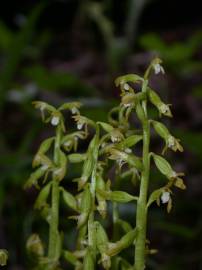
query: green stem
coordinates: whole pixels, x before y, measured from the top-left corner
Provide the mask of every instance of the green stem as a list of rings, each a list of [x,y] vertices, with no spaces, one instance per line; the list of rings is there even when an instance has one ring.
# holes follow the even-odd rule
[[[97,125],[96,130],[96,137],[97,141],[95,145],[95,148],[93,152],[94,167],[92,172],[91,179],[90,189],[92,198],[92,205],[91,212],[89,216],[88,225],[88,244],[91,249],[92,253],[93,251],[93,256],[95,260],[96,258],[96,232],[94,223],[94,219],[95,201],[96,181],[97,165],[99,146],[99,128]]]
[[[114,202],[113,201],[112,206],[113,228],[113,241],[116,242],[118,240],[119,236],[119,225],[117,223],[119,218],[119,214],[118,203]],[[116,176],[114,180],[114,188],[115,190],[119,190],[120,184],[120,179],[119,174],[120,176],[120,171],[118,167],[116,170]]]
[[[135,251],[135,270],[141,270],[145,269],[145,249],[147,222],[147,206],[146,208],[147,200],[147,196],[149,180],[150,166],[149,148],[150,142],[150,128],[149,121],[147,117],[147,104],[144,100],[142,105],[144,109],[146,117],[145,121],[143,123],[143,170],[141,176],[141,180],[139,198],[137,204],[136,223],[136,227],[138,231],[136,242]],[[145,92],[147,87],[147,79],[143,85],[142,91]]]
[[[57,249],[58,237],[60,237],[58,232],[59,218],[59,196],[60,192],[59,187],[59,182],[53,178],[52,183],[51,203],[51,217],[49,231],[49,239],[48,256],[50,261],[52,261],[56,259],[57,255]],[[54,149],[54,160],[56,167],[59,161],[59,154],[61,138],[61,128],[59,124],[56,131],[56,135]]]
[[[59,210],[59,185],[58,181],[53,180],[52,183],[52,192],[51,197],[52,195],[51,206],[51,217],[49,233],[49,245],[48,256],[51,261],[54,260],[56,253],[56,244],[58,241],[58,228]]]

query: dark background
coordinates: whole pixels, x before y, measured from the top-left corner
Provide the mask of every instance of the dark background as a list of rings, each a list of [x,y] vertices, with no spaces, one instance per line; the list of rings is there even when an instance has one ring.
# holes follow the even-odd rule
[[[42,124],[31,104],[33,100],[43,100],[55,105],[71,100],[81,100],[84,104],[83,113],[96,120],[106,120],[109,108],[118,103],[119,91],[114,86],[113,80],[119,75],[127,73],[137,73],[142,74],[152,58],[157,56],[162,57],[166,75],[152,76],[151,84],[167,103],[172,103],[173,118],[167,122],[173,134],[180,138],[185,149],[183,154],[170,155],[170,159],[177,170],[185,172],[187,189],[183,192],[176,190],[173,196],[174,204],[172,212],[168,215],[164,209],[153,206],[149,218],[149,228],[148,235],[153,247],[159,249],[159,253],[150,258],[148,269],[174,270],[187,269],[202,270],[202,165],[202,16],[199,1],[167,1],[155,0],[151,1],[131,0],[119,1],[106,0],[96,2],[87,0],[80,1],[8,1],[1,5],[0,14],[0,149],[0,248],[6,248],[9,252],[9,260],[8,269],[26,269],[25,243],[29,234],[36,229],[42,232],[47,231],[46,227],[32,208],[37,192],[33,190],[25,191],[22,187],[31,172],[31,160],[40,142],[51,134],[52,130]],[[151,187],[161,185],[162,178],[154,173]],[[64,211],[63,220],[68,215]],[[158,143],[153,144],[159,150]],[[137,4],[143,4],[139,9]]]

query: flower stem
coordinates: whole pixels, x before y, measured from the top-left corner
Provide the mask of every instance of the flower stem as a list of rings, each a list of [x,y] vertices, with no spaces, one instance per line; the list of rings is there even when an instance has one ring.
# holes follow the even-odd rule
[[[143,121],[143,170],[141,176],[141,182],[140,187],[139,198],[137,204],[136,223],[136,227],[138,231],[136,242],[135,251],[135,270],[143,270],[145,267],[145,250],[147,219],[147,206],[146,208],[147,200],[147,196],[149,180],[150,166],[149,148],[150,142],[150,126],[149,121],[147,117],[147,105],[146,101],[143,101],[142,107],[143,106],[146,117],[145,121]],[[143,85],[142,91],[145,92],[147,87],[147,79]]]
[[[59,196],[60,192],[59,187],[59,182],[53,178],[52,183],[51,203],[51,217],[49,231],[49,239],[48,256],[50,261],[54,261],[56,259],[57,255],[57,249],[58,237],[60,237],[58,232],[59,218]],[[54,159],[55,165],[57,165],[59,161],[59,155],[61,136],[61,128],[59,124],[56,130],[55,144],[54,147]]]
[[[88,225],[88,244],[93,254],[94,260],[96,259],[96,233],[94,221],[95,200],[96,179],[97,168],[97,164],[99,147],[99,128],[97,125],[96,130],[96,141],[94,150],[93,154],[93,158],[94,166],[91,177],[90,189],[92,198],[92,205],[91,212],[89,216]]]
[[[52,183],[52,192],[51,197],[52,195],[51,206],[51,217],[49,233],[49,243],[48,256],[51,261],[54,260],[56,252],[56,244],[58,240],[58,227],[59,209],[59,185],[58,181],[53,180]]]

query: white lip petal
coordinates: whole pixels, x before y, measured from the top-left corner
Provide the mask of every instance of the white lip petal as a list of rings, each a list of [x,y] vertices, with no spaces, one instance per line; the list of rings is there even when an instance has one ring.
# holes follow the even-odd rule
[[[113,143],[118,141],[116,137],[112,136],[111,135],[111,140]]]
[[[63,144],[66,146],[69,146],[73,143],[71,141],[67,141]]]
[[[161,72],[161,68],[160,64],[155,64],[154,67],[154,71],[156,75],[160,73]]]
[[[123,104],[123,106],[127,108],[131,106],[131,104],[127,103],[128,104]]]
[[[78,109],[75,107],[74,106],[71,110],[72,114],[77,114],[78,113]]]
[[[169,136],[168,141],[168,147],[173,147],[175,145],[175,141],[173,137],[174,136]]]
[[[124,90],[128,91],[129,89],[129,85],[126,83],[125,82],[123,89],[124,87]]]
[[[163,192],[161,196],[161,200],[163,204],[168,203],[168,202],[170,199],[170,193],[166,191],[167,192]]]
[[[83,128],[83,124],[79,123],[77,125],[77,129],[80,130]]]
[[[165,74],[164,68],[158,63],[153,65],[154,71],[154,72],[156,75],[160,73]]]
[[[54,126],[57,126],[59,123],[59,117],[57,116],[53,116],[51,120],[51,124]]]

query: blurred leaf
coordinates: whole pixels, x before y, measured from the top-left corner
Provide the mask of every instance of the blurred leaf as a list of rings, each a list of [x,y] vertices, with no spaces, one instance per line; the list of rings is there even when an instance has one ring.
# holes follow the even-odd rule
[[[12,43],[14,36],[14,35],[10,29],[1,21],[0,22],[0,49],[4,52],[5,52],[9,51],[12,44]]]
[[[202,162],[202,158],[201,143],[202,133],[200,132],[195,132],[186,130],[175,129],[174,131],[176,135],[180,137],[183,144],[184,146],[185,144],[185,149],[192,151],[195,154],[199,157]]]
[[[189,228],[183,225],[174,223],[170,223],[162,221],[158,221],[160,222],[156,222],[154,226],[157,228],[163,229],[163,230],[168,232],[179,237],[190,239],[194,237],[195,237],[198,232],[192,228]]]
[[[4,100],[5,96],[5,92],[9,86],[16,70],[22,58],[24,49],[29,42],[32,35],[33,34],[36,23],[45,5],[45,1],[40,3],[32,10],[32,11],[21,31],[18,33],[12,41],[12,46],[8,53],[8,58],[2,72],[1,71],[0,80],[0,107],[2,107]]]
[[[63,72],[54,71],[54,72],[47,70],[45,67],[41,66],[33,66],[27,68],[23,70],[24,75],[29,78],[37,84],[39,88],[55,91],[64,90],[64,89],[68,91],[68,93],[72,93],[71,94],[76,96],[81,95],[86,96],[84,95],[89,95],[96,90],[92,87],[81,81],[77,76]]]

